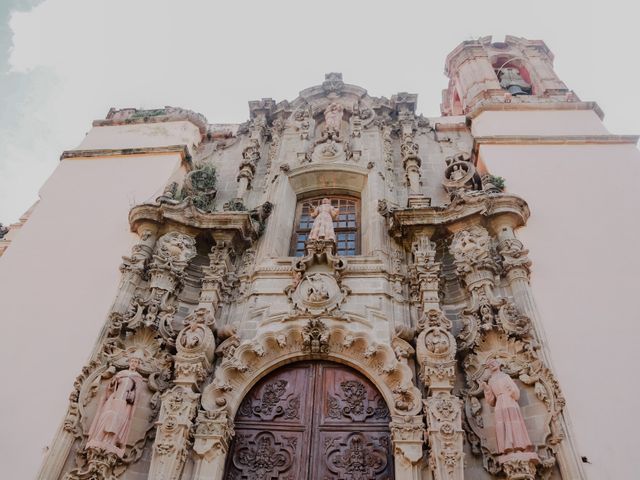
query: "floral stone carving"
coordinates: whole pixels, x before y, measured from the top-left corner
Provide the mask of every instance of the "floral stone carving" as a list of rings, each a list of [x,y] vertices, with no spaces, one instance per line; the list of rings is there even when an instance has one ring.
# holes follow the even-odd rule
[[[329,394],[327,404],[329,405],[328,416],[334,419],[340,419],[344,416],[349,418],[354,421],[361,422],[367,418],[372,416],[377,419],[383,419],[389,417],[389,411],[383,399],[374,404],[367,397],[367,390],[364,384],[356,380],[347,380],[340,383],[341,393],[337,398]]]
[[[283,442],[270,432],[260,432],[253,439],[248,435],[238,436],[237,441],[240,445],[236,450],[232,460],[234,465],[240,472],[240,478],[249,478],[257,480],[275,480],[283,477],[280,476],[293,466],[293,457],[295,452],[287,442]]]
[[[335,474],[340,478],[354,480],[377,479],[379,474],[383,473],[387,466],[387,455],[388,437],[383,437],[377,446],[370,438],[361,433],[352,433],[344,443],[331,442],[330,447],[327,453],[327,463],[331,472]]]

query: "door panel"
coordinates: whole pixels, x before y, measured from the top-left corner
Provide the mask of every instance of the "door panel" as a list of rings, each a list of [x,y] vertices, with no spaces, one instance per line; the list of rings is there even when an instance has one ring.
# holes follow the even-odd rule
[[[277,370],[257,383],[245,398],[236,416],[235,425],[236,434],[228,456],[226,478],[236,480],[391,480],[393,476],[393,463],[388,425],[390,421],[389,412],[383,398],[371,383],[356,371],[338,364],[311,362],[294,364]]]

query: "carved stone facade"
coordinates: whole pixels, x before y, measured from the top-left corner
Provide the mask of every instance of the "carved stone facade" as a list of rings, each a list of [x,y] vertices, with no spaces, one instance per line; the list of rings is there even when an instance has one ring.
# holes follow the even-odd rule
[[[40,471],[39,479],[137,480],[142,478],[196,480],[300,478],[450,480],[499,478],[573,480],[584,477],[565,416],[565,400],[546,353],[529,286],[532,265],[527,247],[516,235],[530,217],[529,205],[480,162],[476,140],[468,123],[475,109],[503,101],[507,94],[528,105],[560,103],[565,86],[556,78],[532,75],[548,66],[541,50],[495,72],[489,58],[508,51],[528,52],[534,47],[520,39],[505,46],[467,41],[452,53],[446,62],[451,82],[440,119],[416,114],[417,95],[405,93],[379,98],[344,82],[340,73],[329,73],[322,84],[305,89],[294,101],[251,101],[248,121],[238,126],[209,126],[201,116],[181,109],[111,111],[95,128],[188,120],[199,133],[198,143],[166,182],[162,195],[130,209],[129,226],[138,239],[122,262],[120,285],[93,354],[72,387],[67,413]],[[356,198],[358,255],[339,255],[340,223],[352,221],[329,202],[334,194]],[[309,222],[302,256],[290,257],[295,224]],[[481,82],[464,82],[468,64],[479,61],[487,90],[475,92]],[[310,198],[327,198],[305,221],[296,207]],[[314,432],[305,431],[306,414],[316,427]],[[310,458],[319,459],[314,468],[305,467]]]

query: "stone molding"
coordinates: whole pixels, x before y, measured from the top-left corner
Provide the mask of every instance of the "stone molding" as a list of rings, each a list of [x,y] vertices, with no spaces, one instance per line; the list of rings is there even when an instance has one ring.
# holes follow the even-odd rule
[[[189,169],[191,168],[191,162],[192,158],[186,145],[171,145],[169,146],[124,148],[112,149],[96,149],[66,150],[61,155],[59,160],[83,158],[106,157],[130,156],[143,155],[152,155],[172,153],[178,153]]]

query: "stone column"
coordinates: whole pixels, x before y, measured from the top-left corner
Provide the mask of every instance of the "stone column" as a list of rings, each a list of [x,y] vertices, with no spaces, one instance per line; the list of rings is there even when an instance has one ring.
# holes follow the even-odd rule
[[[430,240],[425,230],[412,245],[414,271],[419,287],[419,297],[423,313],[418,325],[419,332],[416,349],[421,379],[428,390],[428,396],[424,403],[427,425],[427,435],[430,448],[429,464],[435,480],[460,480],[464,478],[462,414],[462,402],[452,394],[456,370],[456,341],[451,333],[452,323],[440,309],[438,292],[441,263],[435,262],[435,243]]]
[[[225,407],[223,405],[219,410],[215,411],[200,410],[196,422],[196,430],[193,450],[195,458],[194,463],[194,471],[192,480],[222,480],[224,473],[226,458],[231,440],[234,434],[233,423],[228,417]]]
[[[261,152],[265,138],[269,117],[275,106],[275,101],[272,99],[263,99],[259,101],[253,101],[249,103],[251,119],[251,123],[249,129],[249,138],[242,152],[243,161],[240,164],[238,176],[237,175],[238,187],[235,202],[236,205],[244,203],[247,192],[252,186],[257,164],[261,157]]]
[[[413,130],[414,124],[412,119],[401,122],[401,134],[402,138],[401,149],[401,154],[406,177],[408,193],[409,197],[421,195],[421,188],[420,184],[421,174],[420,175],[421,160],[419,156],[419,146],[414,140]]]
[[[132,247],[131,256],[123,256],[123,262],[120,267],[122,274],[120,285],[113,304],[112,311],[120,313],[124,313],[128,307],[133,297],[134,292],[140,283],[147,263],[151,258],[157,238],[157,232],[158,228],[157,224],[149,223],[145,222],[139,226],[137,232],[141,240]]]
[[[409,480],[420,480],[422,467],[421,462],[423,455],[424,431],[424,418],[421,414],[416,416],[393,416],[390,426],[394,452],[395,477],[398,479]]]

